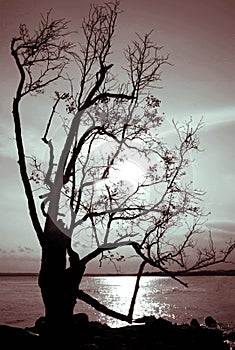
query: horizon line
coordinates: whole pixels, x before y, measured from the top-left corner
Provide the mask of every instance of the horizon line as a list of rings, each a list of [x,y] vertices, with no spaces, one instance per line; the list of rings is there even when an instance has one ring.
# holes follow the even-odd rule
[[[211,275],[217,275],[217,276],[221,275],[234,276],[235,274],[235,270],[233,269],[222,269],[220,270],[208,270],[194,271],[177,274],[175,275],[186,276],[195,276],[206,275],[204,276]],[[103,277],[108,276],[106,277],[119,276],[137,276],[137,273],[120,273],[116,272],[118,273],[86,273],[85,272],[84,277]],[[9,277],[26,276],[38,276],[40,272],[0,272],[0,277],[9,276]],[[141,275],[143,276],[147,276],[166,277],[172,277],[162,272],[145,272]]]

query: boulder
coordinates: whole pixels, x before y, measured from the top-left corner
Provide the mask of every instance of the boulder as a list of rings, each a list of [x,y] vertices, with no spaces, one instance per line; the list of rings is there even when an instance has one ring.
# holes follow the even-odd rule
[[[216,328],[217,326],[218,325],[216,320],[211,316],[207,316],[205,319],[205,325],[208,327],[212,328]]]
[[[197,319],[192,319],[190,323],[190,326],[196,328],[200,327],[200,324]]]
[[[27,330],[22,328],[9,326],[7,325],[0,325],[0,334],[1,344],[5,344],[5,348],[10,349],[14,349],[17,345],[17,348],[30,349],[39,349],[40,347],[40,341],[39,336],[34,334]]]

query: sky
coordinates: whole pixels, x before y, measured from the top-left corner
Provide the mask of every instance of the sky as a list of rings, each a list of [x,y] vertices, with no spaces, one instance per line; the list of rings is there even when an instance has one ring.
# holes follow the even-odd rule
[[[197,186],[206,191],[205,205],[211,213],[207,223],[217,240],[224,240],[231,236],[235,237],[235,188],[234,184],[235,174],[234,152],[235,148],[235,71],[234,67],[235,57],[235,0],[148,0],[142,1],[124,0],[120,2],[123,12],[118,19],[115,39],[116,57],[120,57],[120,53],[135,36],[136,32],[143,34],[153,29],[153,37],[163,48],[164,53],[169,53],[171,65],[163,68],[161,87],[157,92],[161,102],[161,112],[165,113],[170,122],[172,118],[182,122],[191,116],[196,121],[203,117],[205,126],[200,133],[201,145],[204,150],[193,165],[193,180]],[[37,26],[41,13],[45,13],[52,9],[54,18],[64,17],[71,22],[71,27],[79,30],[83,18],[89,9],[89,1],[75,1],[43,0],[35,2],[27,0],[0,0],[0,70],[1,74],[0,87],[0,164],[1,168],[0,177],[1,190],[0,213],[0,271],[21,272],[37,272],[40,266],[40,249],[30,221],[23,190],[19,175],[13,129],[12,114],[12,101],[18,81],[18,74],[9,50],[11,38],[17,34],[19,23],[27,23],[32,29]],[[37,149],[36,137],[42,125],[40,118],[41,113],[46,111],[46,107],[37,105],[35,98],[25,107],[24,126],[24,135],[31,152]]]

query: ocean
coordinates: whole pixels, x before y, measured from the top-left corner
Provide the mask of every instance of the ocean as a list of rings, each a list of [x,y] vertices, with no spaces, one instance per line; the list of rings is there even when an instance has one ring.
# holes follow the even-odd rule
[[[181,279],[188,283],[188,289],[177,282],[168,277],[162,277],[144,276],[141,280],[140,287],[135,307],[134,318],[138,318],[147,315],[153,315],[158,318],[161,317],[178,324],[190,323],[191,319],[196,318],[202,326],[206,317],[210,315],[217,321],[221,329],[235,331],[235,280],[234,276],[186,276]],[[3,324],[20,327],[28,327],[33,326],[37,318],[44,315],[44,309],[39,288],[37,284],[37,276],[2,276],[0,279],[0,324]],[[85,276],[82,281],[81,289],[88,293],[102,303],[115,310],[127,314],[129,309],[130,299],[133,291],[135,280],[135,276],[123,276],[91,277]],[[98,321],[102,323],[106,323],[112,327],[118,327],[126,325],[126,323],[106,316],[98,312],[83,302],[78,301],[75,308],[75,312],[84,312],[88,314],[90,321]]]

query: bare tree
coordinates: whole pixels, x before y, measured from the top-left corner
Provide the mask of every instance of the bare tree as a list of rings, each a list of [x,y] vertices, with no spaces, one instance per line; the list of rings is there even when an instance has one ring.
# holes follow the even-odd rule
[[[231,241],[218,255],[209,234],[208,247],[199,248],[195,239],[203,233],[203,223],[206,216],[200,206],[202,192],[196,190],[187,175],[192,153],[199,151],[198,131],[203,125],[201,121],[195,126],[191,120],[182,125],[173,122],[176,141],[172,147],[160,136],[165,117],[158,113],[160,102],[153,92],[160,80],[162,66],[169,64],[167,55],[162,55],[162,49],[153,42],[151,32],[137,38],[125,49],[126,68],[116,76],[112,73],[114,57],[111,51],[117,18],[120,12],[118,0],[98,6],[92,5],[89,13],[82,23],[83,38],[78,48],[68,38],[76,34],[69,31],[69,23],[64,19],[54,20],[50,12],[42,16],[38,29],[31,34],[26,25],[20,25],[19,35],[11,41],[11,53],[21,76],[13,103],[13,114],[20,172],[26,195],[30,217],[42,250],[41,266],[39,280],[45,311],[47,325],[50,330],[71,326],[73,310],[78,297],[102,312],[131,323],[140,280],[146,263],[183,283],[178,276],[184,271],[189,271],[225,261],[235,247]],[[123,247],[133,251],[141,260],[128,315],[124,315],[110,309],[78,288],[88,263],[95,258],[123,261],[123,254],[114,255],[111,251]],[[48,151],[48,162],[31,155],[31,169],[22,138],[20,107],[22,102],[32,95],[43,94],[49,87],[54,88],[54,100],[41,140]],[[41,209],[45,221],[40,220],[35,202],[35,188],[40,188]],[[56,148],[58,142],[53,128],[58,126],[59,120],[62,127],[58,139],[64,142],[61,153]],[[80,259],[81,248],[87,241],[92,242],[90,251]],[[188,258],[196,248],[196,261]],[[125,172],[132,172],[132,178],[126,176]]]

